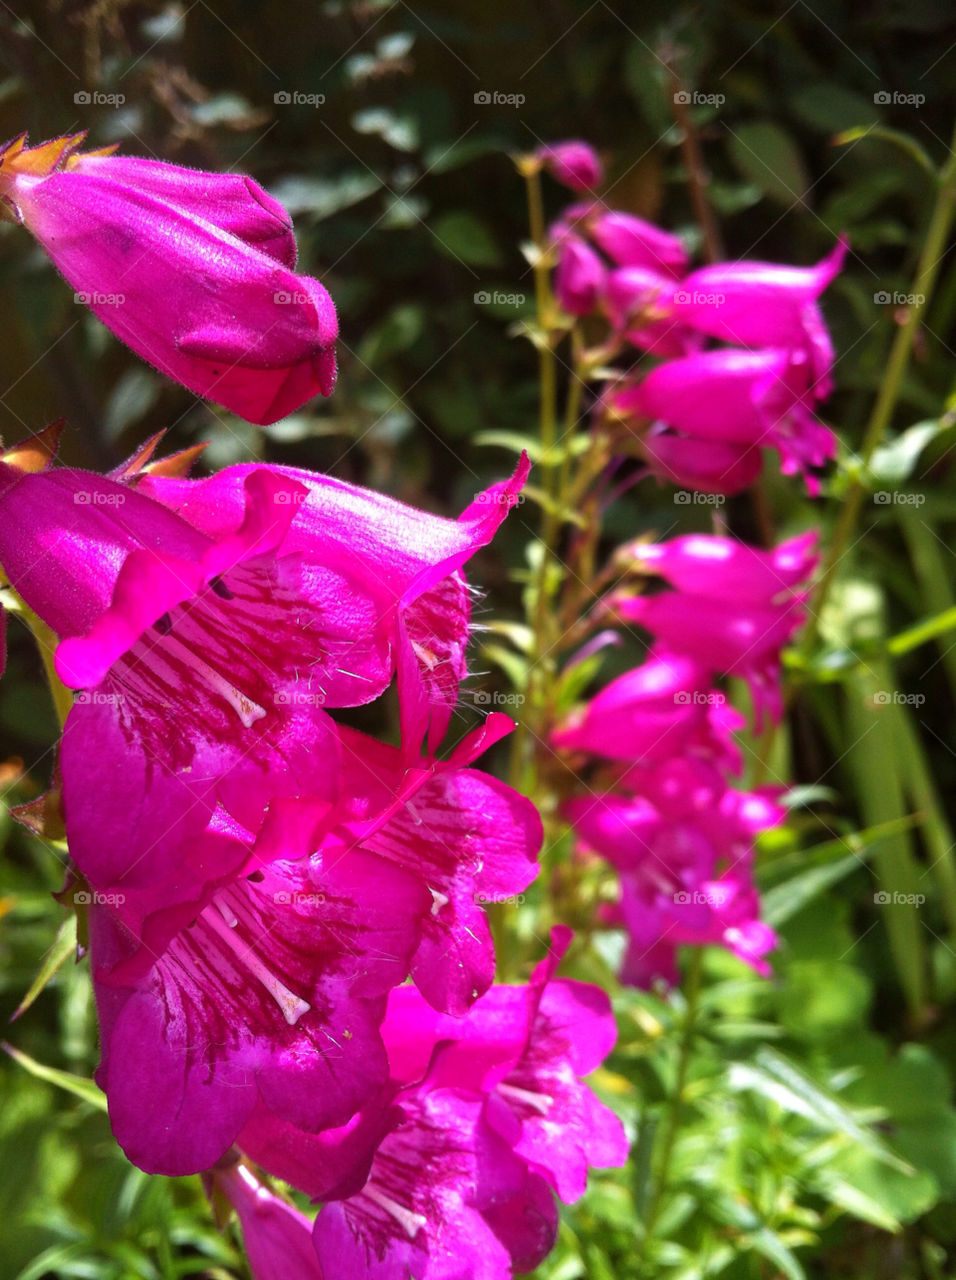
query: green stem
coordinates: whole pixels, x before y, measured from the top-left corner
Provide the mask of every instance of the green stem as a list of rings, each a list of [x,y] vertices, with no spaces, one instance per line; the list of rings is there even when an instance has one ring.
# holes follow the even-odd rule
[[[834,531],[827,560],[817,589],[813,616],[819,618],[830,591],[838,565],[848,549],[867,490],[866,480],[873,455],[882,442],[896,405],[920,321],[927,308],[946,249],[947,240],[956,205],[956,130],[954,130],[949,159],[940,174],[938,190],[914,280],[912,294],[922,300],[909,307],[905,321],[897,330],[890,352],[885,374],[865,432],[861,452],[861,467],[853,478]],[[812,645],[815,629],[811,623],[804,634],[804,652]]]
[[[683,1102],[696,1032],[702,976],[703,951],[698,947],[693,949],[688,967],[685,998],[686,1006],[680,1043],[676,1085],[668,1105],[657,1173],[646,1213],[641,1254],[642,1269],[647,1267],[649,1248],[652,1242],[654,1230],[668,1185],[673,1151],[682,1120]]]

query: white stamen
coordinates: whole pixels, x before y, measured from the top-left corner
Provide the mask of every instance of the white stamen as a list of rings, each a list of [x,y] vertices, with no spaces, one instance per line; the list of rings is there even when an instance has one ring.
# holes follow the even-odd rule
[[[433,899],[431,910],[431,916],[437,916],[443,907],[447,905],[449,901],[449,897],[433,888],[428,887]]]
[[[210,912],[206,909],[201,916],[214,932],[221,938],[236,957],[263,986],[276,1002],[288,1025],[294,1026],[302,1015],[311,1009],[311,1005],[290,991],[231,929],[217,911]]]
[[[181,659],[202,677],[212,689],[226,700],[237,713],[244,727],[249,728],[257,721],[266,715],[265,709],[237,689],[234,685],[186,646],[173,635],[169,635],[164,638],[164,647],[173,648]]]
[[[515,1086],[502,1083],[497,1086],[499,1092],[506,1097],[525,1104],[543,1115],[547,1115],[554,1101],[552,1097],[541,1093],[531,1091]]]
[[[406,1233],[409,1239],[413,1240],[419,1231],[427,1225],[426,1216],[407,1209],[369,1182],[364,1189],[364,1194],[375,1203],[388,1212],[399,1224]]]

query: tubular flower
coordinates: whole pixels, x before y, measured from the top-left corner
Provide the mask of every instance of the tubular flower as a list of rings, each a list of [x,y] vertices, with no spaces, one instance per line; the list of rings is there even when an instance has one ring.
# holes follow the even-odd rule
[[[122,341],[169,378],[253,422],[265,425],[285,416],[319,393],[329,396],[335,383],[337,321],[331,297],[317,280],[294,274],[296,250],[288,213],[253,181],[239,176],[203,173],[159,162],[114,156],[107,151],[79,154],[84,133],[27,148],[24,134],[0,152],[0,203],[31,231],[76,293]]]
[[[554,281],[556,296],[561,307],[570,314],[583,316],[594,310],[603,287],[605,276],[605,269],[598,255],[579,237],[569,234],[560,244],[559,259]]]
[[[327,1201],[315,1224],[315,1247],[325,1273],[401,1280],[411,1273],[426,1280],[502,1280],[538,1265],[553,1244],[558,1223],[551,1192],[570,1203],[583,1193],[588,1166],[620,1165],[627,1157],[627,1142],[619,1122],[578,1078],[598,1066],[613,1046],[616,1033],[607,996],[589,985],[552,978],[569,933],[557,933],[555,951],[535,972],[527,987],[493,987],[462,1020],[435,1013],[412,987],[393,990],[383,1028],[393,1081],[367,1115],[336,1132],[310,1137],[257,1113],[240,1137],[240,1146],[265,1168]]]
[[[607,273],[604,295],[604,307],[612,326],[637,348],[663,356],[679,356],[684,354],[693,340],[701,341],[675,318],[672,302],[675,286],[674,280],[647,266],[616,267]]]
[[[222,1194],[235,1210],[241,1224],[244,1243],[253,1280],[324,1280],[312,1243],[312,1221],[263,1185],[246,1166],[238,1163],[224,1170],[216,1169],[204,1178],[210,1195]]]
[[[683,324],[716,338],[745,347],[772,347],[804,352],[809,360],[816,399],[829,394],[833,349],[817,301],[842,268],[849,244],[842,236],[833,250],[814,267],[804,268],[761,262],[720,263],[700,268],[685,277],[675,299],[675,309]]]
[[[810,532],[766,552],[736,544],[731,540],[700,535],[639,550],[638,563],[644,570],[658,574],[678,589],[654,595],[614,599],[610,605],[621,619],[639,623],[652,632],[660,643],[699,662],[709,671],[741,676],[749,681],[759,727],[766,712],[775,720],[783,713],[779,686],[780,652],[803,622],[807,592],[794,589],[811,573],[817,562],[815,532]]]
[[[763,974],[769,971],[763,957],[776,943],[774,932],[759,921],[759,898],[752,882],[753,842],[760,832],[779,824],[785,816],[773,787],[746,793],[728,787],[719,770],[707,761],[688,757],[672,759],[659,766],[632,769],[622,778],[619,791],[570,800],[565,808],[583,848],[609,860],[621,876],[621,899],[618,915],[630,938],[622,978],[642,987],[658,976],[674,982],[676,946],[721,944]]]
[[[552,734],[552,743],[558,750],[589,753],[609,761],[658,763],[685,750],[720,760],[736,768],[738,758],[730,740],[732,732],[744,723],[725,703],[723,697],[710,691],[710,674],[705,664],[690,656],[659,648],[640,666],[615,678],[582,708],[573,712]]]
[[[753,352],[734,348],[696,353],[658,366],[638,384],[614,394],[612,402],[617,413],[662,421],[685,437],[728,444],[774,448],[780,455],[783,474],[804,473],[810,494],[818,492],[820,485],[809,469],[821,467],[835,455],[836,443],[833,433],[813,416],[811,372],[805,353],[769,348]]]
[[[405,718],[419,741],[432,720],[445,728],[463,670],[470,601],[458,566],[489,538],[508,510],[499,485],[477,499],[460,522],[442,519],[320,477],[253,466],[192,483],[151,477],[139,487],[61,468],[32,476],[0,465],[0,561],[19,593],[62,640],[55,656],[58,675],[79,693],[64,729],[61,762],[71,855],[95,889],[124,894],[123,919],[137,933],[160,898],[169,909],[200,903],[210,887],[238,873],[250,856],[248,842],[235,837],[227,819],[258,838],[270,804],[305,794],[331,804],[337,784],[338,735],[324,708],[360,705],[380,695],[398,668]],[[161,492],[181,513],[150,496]]]
[[[655,423],[641,438],[641,449],[653,473],[684,490],[683,501],[690,501],[690,491],[732,496],[750,487],[758,478],[762,465],[762,456],[759,447],[733,444],[684,436],[668,431],[663,423]]]
[[[545,145],[539,149],[537,155],[556,181],[576,192],[584,192],[596,188],[603,181],[603,169],[598,153],[587,143],[575,139]]]

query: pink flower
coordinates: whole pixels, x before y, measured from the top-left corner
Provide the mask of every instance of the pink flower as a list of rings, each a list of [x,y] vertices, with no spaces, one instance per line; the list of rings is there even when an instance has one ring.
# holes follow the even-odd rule
[[[810,493],[819,491],[819,484],[808,469],[822,467],[836,454],[836,437],[813,416],[809,366],[804,353],[768,348],[753,352],[731,348],[697,353],[659,365],[637,384],[615,393],[613,402],[617,411],[663,422],[684,436],[731,444],[774,448],[780,453],[783,474],[804,473]]]
[[[604,292],[604,307],[612,326],[637,348],[663,356],[683,355],[688,349],[689,341],[698,341],[675,316],[672,301],[675,289],[674,281],[659,271],[645,266],[618,267],[608,272]]]
[[[237,1164],[224,1170],[216,1169],[207,1176],[206,1181],[210,1194],[221,1193],[237,1213],[242,1227],[243,1239],[253,1280],[324,1280],[312,1243],[312,1221],[259,1182],[246,1166]]]
[[[766,712],[776,721],[783,712],[779,685],[780,653],[804,620],[806,593],[793,589],[816,565],[815,536],[810,534],[783,544],[770,554],[747,548],[737,549],[725,539],[711,539],[703,535],[663,546],[657,553],[646,547],[641,553],[644,565],[673,583],[679,589],[649,596],[618,598],[610,605],[624,621],[641,623],[668,649],[691,657],[709,671],[741,676],[749,681],[759,727]]]
[[[318,393],[330,395],[335,379],[334,345],[338,329],[333,302],[319,281],[294,274],[295,246],[287,213],[251,180],[232,175],[207,174],[160,163],[99,153],[77,154],[82,134],[26,148],[24,134],[0,153],[0,198],[38,240],[81,300],[126,344],[165,375],[251,421],[264,425],[287,415]]]
[[[565,311],[573,315],[585,315],[594,310],[603,287],[606,271],[598,255],[578,236],[569,235],[560,243],[559,258],[554,279],[555,294],[560,305]]]
[[[656,423],[641,437],[641,448],[653,472],[660,477],[684,490],[683,495],[676,495],[674,500],[690,501],[690,491],[732,496],[752,486],[761,472],[762,457],[759,447],[751,445],[738,445],[689,437],[669,431],[663,423]]]
[[[84,472],[55,469],[31,476],[0,464],[0,560],[15,587],[61,639],[55,662],[62,680],[80,693],[65,726],[61,757],[71,854],[96,889],[124,894],[124,921],[139,933],[160,902],[165,909],[202,902],[209,887],[236,873],[250,855],[244,842],[209,824],[223,810],[256,840],[271,804],[305,794],[331,804],[338,775],[338,739],[326,708],[364,704],[382,693],[398,670],[407,753],[416,757],[424,734],[437,742],[448,722],[464,669],[471,601],[459,568],[507,514],[512,486],[496,486],[479,496],[459,522],[430,516],[366,491],[312,475],[251,465],[194,482],[148,476],[136,488]],[[329,768],[316,775],[315,760],[328,760]]]
[[[625,212],[606,210],[598,212],[589,219],[589,232],[595,243],[619,266],[644,268],[672,277],[679,277],[687,270],[688,256],[680,239],[649,222]]]
[[[657,766],[633,768],[621,781],[621,791],[572,799],[565,808],[583,848],[608,859],[621,875],[620,921],[628,931],[630,943],[621,978],[642,987],[658,976],[672,983],[676,977],[675,953],[678,945],[723,945],[760,972],[769,972],[762,956],[776,944],[773,932],[759,921],[759,899],[751,878],[754,839],[760,832],[780,823],[785,814],[772,787],[748,793],[731,789],[711,762],[679,757]]]
[[[561,751],[582,751],[610,760],[634,762],[660,762],[687,749],[734,763],[737,756],[731,745],[730,734],[743,723],[724,704],[722,697],[710,694],[710,675],[706,664],[691,656],[659,648],[640,666],[614,679],[581,709],[572,713],[552,734],[552,744]]]
[[[842,237],[833,250],[814,267],[802,268],[762,262],[720,263],[698,269],[683,280],[681,290],[675,294],[675,308],[682,322],[717,339],[747,347],[773,347],[805,352],[809,359],[816,398],[823,398],[830,390],[829,373],[834,353],[816,300],[840,271],[849,245]]]
[[[599,156],[589,144],[575,139],[546,145],[540,148],[537,154],[553,177],[571,190],[582,192],[596,188],[603,180],[603,170]]]
[[[435,1013],[412,987],[394,990],[382,1030],[388,1047],[393,1084],[365,1114],[338,1131],[311,1137],[256,1112],[240,1139],[240,1146],[268,1171],[327,1201],[315,1223],[315,1247],[327,1275],[366,1275],[377,1280],[404,1280],[410,1274],[429,1280],[505,1280],[515,1271],[533,1270],[553,1246],[558,1223],[551,1192],[570,1203],[583,1192],[588,1168],[623,1164],[628,1144],[619,1122],[579,1079],[600,1064],[613,1046],[616,1032],[607,996],[589,985],[553,979],[553,973],[570,934],[558,930],[553,954],[537,969],[526,987],[493,987],[462,1020]]]

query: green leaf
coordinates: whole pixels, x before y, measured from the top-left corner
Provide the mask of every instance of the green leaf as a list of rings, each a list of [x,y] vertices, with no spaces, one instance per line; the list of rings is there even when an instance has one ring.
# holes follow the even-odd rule
[[[810,184],[808,175],[801,155],[795,143],[779,126],[769,121],[758,121],[741,125],[730,131],[730,150],[733,161],[743,177],[759,186],[766,196],[787,206],[801,204]]]
[[[77,917],[72,911],[62,922],[53,944],[49,950],[40,969],[10,1020],[15,1020],[30,1008],[42,991],[67,960],[76,953],[77,937]]]
[[[772,1050],[765,1048],[757,1052],[753,1063],[738,1062],[731,1064],[727,1079],[732,1090],[750,1090],[776,1103],[788,1111],[803,1117],[823,1132],[842,1134],[851,1139],[861,1148],[891,1167],[908,1174],[913,1172],[912,1168],[880,1140],[875,1133],[859,1121],[838,1098],[824,1090],[788,1060]]]
[[[107,1103],[106,1096],[92,1080],[64,1071],[44,1065],[6,1042],[1,1042],[0,1046],[9,1056],[33,1076],[75,1095],[101,1111],[107,1112]]]
[[[472,266],[489,267],[499,266],[502,261],[500,250],[483,222],[470,212],[461,210],[447,213],[434,220],[430,227],[436,239],[438,248],[448,256]]]
[[[952,425],[948,422],[936,420],[917,423],[902,432],[888,443],[883,445],[874,451],[869,467],[870,483],[901,484],[909,478],[927,444],[940,433]]]
[[[834,133],[855,126],[878,125],[880,113],[872,98],[859,94],[840,85],[825,81],[807,85],[791,98],[790,104],[794,114],[811,127],[827,133]]]

